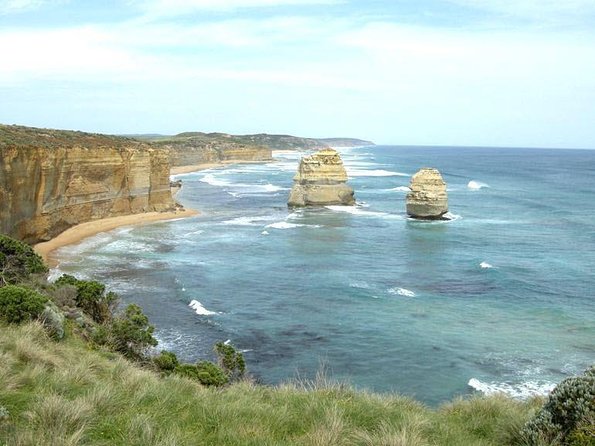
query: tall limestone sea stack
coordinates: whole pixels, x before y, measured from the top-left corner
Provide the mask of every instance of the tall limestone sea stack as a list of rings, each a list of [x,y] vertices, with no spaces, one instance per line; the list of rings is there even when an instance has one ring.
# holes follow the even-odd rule
[[[413,218],[433,220],[438,219],[447,219],[443,216],[448,212],[448,202],[446,188],[446,184],[443,180],[439,170],[432,168],[422,168],[411,178],[410,191],[407,195],[406,204],[407,213]]]
[[[293,207],[335,205],[355,205],[354,190],[346,184],[348,177],[339,153],[332,149],[323,149],[309,156],[302,158],[297,173],[294,178],[294,184],[288,199],[288,206]]]

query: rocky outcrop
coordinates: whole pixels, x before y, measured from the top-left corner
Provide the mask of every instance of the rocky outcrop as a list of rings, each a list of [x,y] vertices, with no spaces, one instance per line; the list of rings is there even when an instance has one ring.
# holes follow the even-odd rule
[[[153,211],[174,210],[175,204],[171,196],[169,177],[170,168],[167,151],[153,148],[147,144],[131,139],[85,133],[0,125],[0,232],[30,243],[48,240],[70,227],[80,223],[102,218]]]
[[[348,177],[339,153],[332,149],[323,149],[309,156],[302,158],[297,173],[294,178],[294,183],[288,199],[288,205],[294,207],[324,205],[355,205],[354,190],[346,184]]]
[[[407,213],[412,217],[420,219],[444,219],[444,214],[448,213],[448,204],[446,186],[439,171],[433,168],[422,168],[411,178],[410,191],[407,195],[406,204]]]

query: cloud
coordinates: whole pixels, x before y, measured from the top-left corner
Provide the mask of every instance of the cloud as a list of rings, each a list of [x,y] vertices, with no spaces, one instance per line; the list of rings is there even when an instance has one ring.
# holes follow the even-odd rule
[[[595,14],[595,2],[592,0],[446,0],[450,3],[511,17],[513,17],[543,21],[559,21],[571,18],[583,18],[587,16]]]
[[[328,5],[343,3],[344,0],[150,0],[152,1],[133,2],[143,10],[150,16],[177,16],[195,12],[206,11],[228,11],[240,9],[257,8],[263,8],[289,6]]]
[[[0,15],[4,15],[17,13],[21,13],[37,9],[41,7],[49,1],[47,0],[0,0]]]

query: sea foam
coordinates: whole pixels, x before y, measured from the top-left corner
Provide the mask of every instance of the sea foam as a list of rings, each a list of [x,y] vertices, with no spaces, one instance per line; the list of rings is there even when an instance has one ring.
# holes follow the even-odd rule
[[[405,288],[399,287],[393,287],[395,288],[390,288],[388,291],[390,294],[403,296],[406,297],[415,297],[416,295],[414,292]]]
[[[484,269],[488,269],[493,268],[493,265],[490,264],[484,261],[479,264],[480,268]]]
[[[527,381],[516,384],[502,383],[497,383],[493,382],[487,383],[479,380],[475,378],[471,378],[468,383],[468,386],[486,395],[505,394],[516,399],[527,399],[536,396],[546,396],[553,390],[556,385],[555,383],[540,381]]]
[[[411,175],[404,173],[384,170],[382,169],[371,170],[359,169],[347,169],[348,176],[353,177],[380,177],[401,176],[408,177]]]
[[[479,190],[483,188],[489,188],[490,186],[484,183],[478,181],[472,180],[467,184],[467,187],[472,190]]]
[[[205,308],[200,302],[196,300],[192,300],[188,306],[195,310],[196,314],[201,315],[213,315],[218,313],[211,311],[210,311]]]
[[[328,205],[330,206],[325,206],[327,209],[338,212],[342,212],[349,213],[354,215],[369,216],[377,216],[377,217],[389,215],[389,214],[382,212],[366,211],[357,206],[350,206],[332,205]]]

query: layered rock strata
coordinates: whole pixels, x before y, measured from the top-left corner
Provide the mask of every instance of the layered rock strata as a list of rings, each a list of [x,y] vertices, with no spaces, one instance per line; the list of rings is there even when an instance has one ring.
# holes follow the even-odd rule
[[[272,152],[270,148],[258,145],[254,145],[246,144],[235,141],[233,136],[226,138],[222,136],[217,137],[198,136],[194,137],[175,137],[171,139],[163,141],[155,141],[154,146],[168,150],[170,163],[172,167],[177,167],[192,166],[204,164],[214,164],[224,162],[238,162],[245,161],[249,162],[262,161],[268,161],[272,160]]]
[[[131,139],[83,133],[0,125],[0,232],[30,243],[48,240],[70,227],[87,221],[144,212],[173,210],[176,205],[172,198],[170,190],[168,152]]]
[[[448,202],[446,188],[446,184],[443,180],[439,170],[432,168],[422,168],[411,178],[410,191],[407,195],[406,202],[406,209],[408,214],[412,217],[420,219],[445,219],[444,215],[448,212]]]
[[[297,173],[294,178],[294,183],[288,199],[288,205],[292,207],[331,205],[355,205],[354,190],[346,184],[348,177],[342,161],[338,152],[332,149],[323,149],[309,156],[302,158]]]

